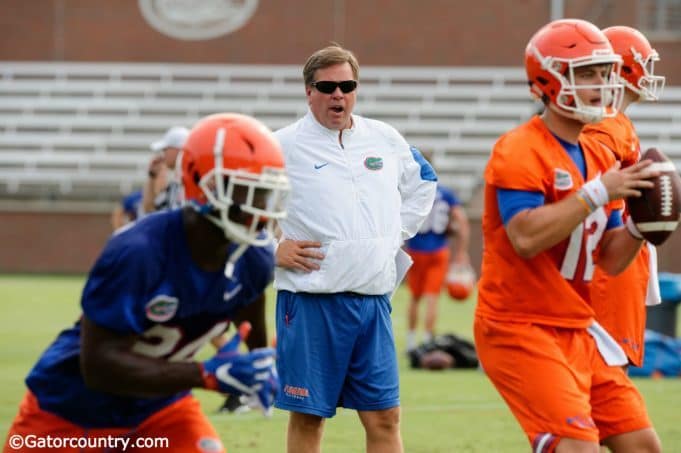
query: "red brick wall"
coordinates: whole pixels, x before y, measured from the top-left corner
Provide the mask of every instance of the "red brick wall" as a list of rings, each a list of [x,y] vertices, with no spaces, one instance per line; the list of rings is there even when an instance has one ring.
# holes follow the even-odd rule
[[[139,9],[137,0],[44,0],[38,1],[4,0],[0,22],[0,60],[176,62],[302,64],[310,53],[335,39],[356,52],[363,65],[521,65],[524,47],[532,33],[549,20],[549,2],[545,0],[490,0],[474,2],[454,2],[450,0],[299,0],[292,2],[261,0],[253,17],[243,27],[228,35],[205,41],[182,41],[163,35],[147,24]],[[637,25],[637,0],[627,0],[607,3],[606,9],[600,9],[601,2],[576,0],[566,3],[566,16],[589,19],[603,27],[616,24]],[[681,84],[681,41],[653,42],[662,55],[659,71],[668,75],[670,84]]]
[[[57,273],[87,272],[95,260],[111,232],[109,216],[104,214],[66,213],[50,213],[0,212],[0,272]]]

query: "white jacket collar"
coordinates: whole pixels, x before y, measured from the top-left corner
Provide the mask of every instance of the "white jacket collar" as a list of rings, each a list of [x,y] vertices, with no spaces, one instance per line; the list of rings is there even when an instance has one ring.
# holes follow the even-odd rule
[[[332,138],[337,139],[340,131],[327,128],[319,122],[309,108],[306,115],[306,120],[311,124],[313,128],[323,135],[327,135]],[[352,114],[352,126],[348,129],[343,129],[342,132],[344,137],[350,136],[355,132],[357,124],[357,116]]]

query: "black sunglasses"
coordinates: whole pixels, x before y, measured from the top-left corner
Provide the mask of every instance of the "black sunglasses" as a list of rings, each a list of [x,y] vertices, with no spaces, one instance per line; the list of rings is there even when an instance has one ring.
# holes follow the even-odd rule
[[[311,86],[315,88],[320,92],[326,94],[332,94],[338,86],[342,92],[346,94],[354,91],[357,87],[358,82],[354,80],[347,80],[339,82],[331,81],[320,81],[312,82]]]

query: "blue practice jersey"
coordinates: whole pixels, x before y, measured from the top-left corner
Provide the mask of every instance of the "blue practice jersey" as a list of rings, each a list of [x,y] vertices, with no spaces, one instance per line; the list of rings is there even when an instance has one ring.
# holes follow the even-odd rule
[[[434,202],[431,211],[416,235],[407,242],[407,247],[412,250],[426,252],[437,251],[447,246],[447,231],[450,221],[450,214],[452,207],[460,205],[460,202],[453,191],[438,184]]]
[[[223,271],[206,272],[198,268],[191,259],[184,232],[181,209],[150,215],[111,237],[88,277],[83,291],[81,303],[84,316],[99,326],[123,334],[139,334],[141,338],[132,349],[142,355],[176,361],[189,360],[210,339],[222,333],[237,310],[255,300],[266,288],[272,277],[274,258],[271,248],[250,247],[237,262],[232,279],[226,279]],[[133,427],[155,412],[182,397],[188,392],[157,398],[140,398],[112,395],[87,388],[80,373],[79,362],[80,321],[70,328],[63,331],[44,353],[26,379],[27,386],[37,397],[41,407],[83,427]]]

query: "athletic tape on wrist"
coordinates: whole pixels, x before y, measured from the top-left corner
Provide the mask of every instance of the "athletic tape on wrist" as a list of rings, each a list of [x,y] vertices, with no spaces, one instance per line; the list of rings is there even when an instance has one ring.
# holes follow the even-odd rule
[[[609,202],[609,196],[606,188],[599,177],[588,182],[582,186],[581,190],[586,198],[587,202],[592,202],[590,203],[594,206],[594,210],[599,208],[605,205]]]
[[[593,204],[587,197],[585,193],[582,189],[579,189],[575,194],[576,196],[578,201],[584,206],[586,210],[589,214],[593,212],[595,210],[595,206]]]

